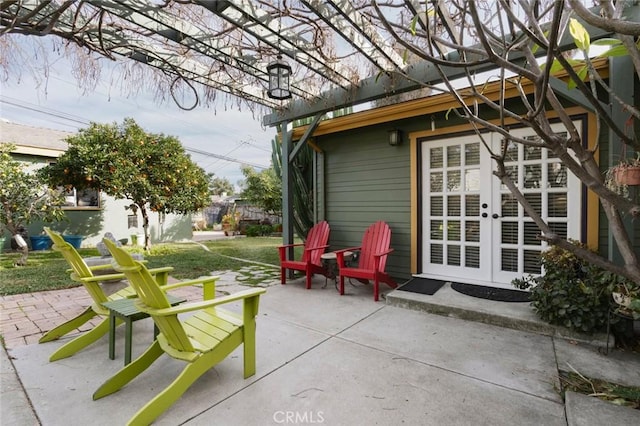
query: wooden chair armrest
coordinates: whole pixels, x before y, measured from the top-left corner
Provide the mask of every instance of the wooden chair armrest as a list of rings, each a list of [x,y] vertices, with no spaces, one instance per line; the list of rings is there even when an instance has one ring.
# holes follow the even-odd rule
[[[344,255],[344,252],[349,251],[357,251],[361,250],[362,247],[360,246],[356,246],[358,247],[353,247],[337,250],[334,252],[338,255]]]
[[[373,256],[376,257],[380,257],[388,254],[394,251],[394,250],[395,249],[391,248],[387,250],[379,253],[374,254]]]
[[[79,278],[80,281],[89,283],[96,282],[108,281],[117,280],[117,279],[121,280],[125,279],[124,273],[116,273],[112,274],[99,275],[90,277]],[[165,267],[161,268],[156,268],[148,271],[153,275],[158,273],[171,272],[173,269],[173,267]],[[78,280],[73,277],[76,277],[74,272],[71,279]],[[109,269],[113,267],[109,265]]]
[[[232,295],[222,297],[210,300],[186,303],[169,308],[157,309],[151,308],[143,303],[139,300],[135,302],[136,307],[141,311],[156,316],[164,316],[173,315],[191,312],[196,310],[200,310],[249,298],[260,296],[262,294],[266,293],[266,289],[261,288],[257,289],[252,289],[239,292]]]
[[[108,269],[113,269],[113,267],[110,262],[106,264],[88,266],[88,269],[92,271],[98,271]]]
[[[339,269],[341,269],[345,267],[344,254],[348,251],[352,252],[361,250],[361,246],[357,246],[359,247],[353,247],[339,250],[335,251],[336,255],[336,259]]]
[[[300,246],[304,246],[304,243],[296,243],[294,244],[289,244],[278,246],[279,249],[284,248],[295,247]]]
[[[75,272],[71,274],[73,280],[78,281],[86,282],[88,283],[99,282],[117,280],[123,280],[126,278],[124,273],[118,273],[99,275],[77,279]],[[173,270],[173,267],[163,267],[159,268],[155,268],[148,271],[154,276],[160,274],[167,274]],[[113,265],[108,265],[109,269],[113,269]],[[166,284],[166,278],[162,283]],[[165,286],[161,284],[164,289]]]
[[[324,245],[322,246],[313,247],[307,248],[305,247],[304,251],[309,251],[324,250],[330,246],[328,245]]]
[[[96,282],[122,280],[126,277],[123,273],[119,273],[100,275],[89,277],[77,278],[76,273],[71,273],[73,281],[80,281],[89,283]]]
[[[113,265],[110,263],[106,263],[108,264],[97,265],[87,266],[90,271],[97,271],[104,270],[113,269]],[[70,268],[65,271],[68,273],[72,273],[73,269]],[[139,262],[145,263],[149,260],[142,260]],[[170,273],[170,270],[166,271]],[[155,268],[158,269],[163,269],[161,268]],[[172,271],[173,268],[170,267]],[[160,271],[163,272],[165,271]]]
[[[93,272],[94,271],[98,271],[102,270],[113,269],[113,267],[110,262],[107,264],[99,265],[87,266],[88,269]],[[74,271],[73,269],[69,268],[64,271],[67,273],[73,273]]]
[[[281,262],[286,260],[287,258],[287,253],[286,249],[289,248],[303,246],[305,245],[302,243],[297,243],[295,244],[289,244],[278,246],[278,250],[279,256]]]
[[[172,267],[158,267],[160,268],[156,268],[148,269],[148,270],[151,274],[164,273],[172,272],[175,269]]]
[[[387,250],[379,253],[374,254],[374,268],[376,271],[380,271],[380,263],[381,257],[390,253],[394,251],[394,250],[395,249],[391,248]]]
[[[203,284],[203,300],[211,300],[215,298],[215,282],[221,277],[217,276],[207,276],[194,279],[182,281],[178,283],[163,285],[162,288],[164,292],[177,288],[199,284]]]
[[[163,287],[166,290],[170,290],[182,287],[195,285],[211,281],[215,282],[221,277],[217,276],[208,276],[206,277],[199,277],[199,278],[182,281],[177,283],[169,284]]]

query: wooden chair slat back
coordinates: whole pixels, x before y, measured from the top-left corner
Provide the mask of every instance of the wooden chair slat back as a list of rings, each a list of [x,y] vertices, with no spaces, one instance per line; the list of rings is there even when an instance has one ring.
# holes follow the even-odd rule
[[[54,231],[47,227],[44,228],[46,233],[51,239],[53,243],[52,248],[56,251],[60,252],[71,268],[73,272],[72,277],[75,281],[81,282],[95,303],[99,306],[109,300],[98,282],[89,283],[80,281],[81,278],[86,278],[93,277],[94,275],[80,255],[71,244],[65,241],[61,234]]]
[[[117,265],[116,269],[122,271],[142,302],[149,307],[156,309],[170,308],[171,306],[164,292],[157,283],[144,264],[134,259],[131,255],[121,248],[117,247],[113,242],[107,239],[103,239],[103,241],[114,258]],[[193,352],[194,348],[183,327],[177,315],[157,316],[151,315],[154,321],[160,331],[165,337],[170,345],[178,351]]]
[[[358,268],[365,269],[374,269],[375,261],[374,254],[388,250],[391,242],[391,231],[387,223],[379,221],[371,225],[364,233],[362,243],[362,248],[360,254]],[[383,271],[385,270],[386,263],[388,255],[385,255],[380,258],[380,262],[378,270]]]
[[[330,228],[328,222],[322,221],[312,227],[309,231],[305,243],[305,247],[318,247],[327,245],[330,232]],[[305,251],[303,255],[302,261],[306,262],[309,261],[314,264],[319,265],[321,264],[321,257],[325,250],[314,250],[310,255]]]

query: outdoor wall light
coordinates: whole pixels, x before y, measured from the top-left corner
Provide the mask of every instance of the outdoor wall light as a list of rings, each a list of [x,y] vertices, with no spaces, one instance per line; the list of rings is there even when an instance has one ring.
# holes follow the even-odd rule
[[[291,67],[287,63],[282,60],[282,56],[278,54],[277,60],[268,64],[267,69],[269,80],[269,88],[267,93],[269,98],[281,100],[291,98],[292,96],[289,88],[290,84],[290,78],[292,71]]]
[[[389,145],[394,146],[400,145],[402,142],[402,132],[403,131],[396,129],[389,131],[389,137],[388,141]]]

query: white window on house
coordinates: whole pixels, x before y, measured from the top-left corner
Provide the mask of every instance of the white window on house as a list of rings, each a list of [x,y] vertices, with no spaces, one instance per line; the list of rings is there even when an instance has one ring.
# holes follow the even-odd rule
[[[58,187],[58,190],[63,191],[65,198],[65,204],[62,209],[69,210],[80,210],[84,209],[89,210],[101,209],[100,198],[100,191],[95,189],[85,189],[79,190],[75,188],[68,189],[68,190],[63,187]],[[49,162],[49,165],[54,165],[56,162]]]
[[[88,189],[78,190],[74,188],[64,191],[65,197],[65,204],[64,209],[100,209],[100,192],[95,189]]]

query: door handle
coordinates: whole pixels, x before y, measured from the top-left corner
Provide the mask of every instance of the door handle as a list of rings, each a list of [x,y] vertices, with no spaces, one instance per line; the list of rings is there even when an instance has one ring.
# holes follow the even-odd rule
[[[496,219],[500,217],[497,213],[494,213],[492,216],[492,218]]]

